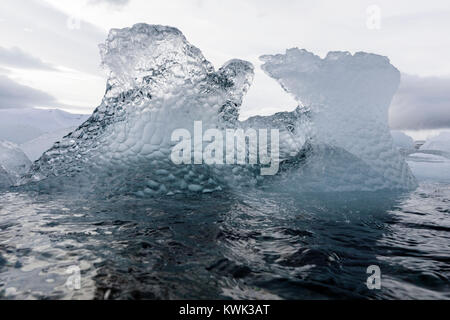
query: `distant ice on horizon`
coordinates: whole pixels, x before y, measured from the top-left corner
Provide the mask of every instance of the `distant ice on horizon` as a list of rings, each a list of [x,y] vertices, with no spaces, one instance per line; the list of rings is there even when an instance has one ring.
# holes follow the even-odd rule
[[[19,145],[35,139],[44,134],[56,132],[65,129],[79,126],[81,124],[90,116],[88,115],[73,114],[59,109],[47,109],[28,108],[24,109],[0,109],[0,139],[12,142]]]

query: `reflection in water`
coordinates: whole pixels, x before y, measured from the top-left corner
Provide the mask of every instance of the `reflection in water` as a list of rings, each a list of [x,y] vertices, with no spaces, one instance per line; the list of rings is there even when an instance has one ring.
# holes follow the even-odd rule
[[[247,298],[279,298],[283,299],[330,298],[449,298],[450,226],[448,222],[450,191],[448,186],[424,183],[417,191],[407,194],[366,193],[308,194],[271,193],[266,191],[250,191],[245,194],[217,193],[196,198],[138,199],[131,197],[121,197],[87,202],[74,196],[30,193],[5,193],[0,196],[0,298],[104,299]],[[366,268],[371,265],[379,265],[382,273],[382,290],[368,291]],[[65,284],[69,276],[66,272],[73,265],[81,269],[81,290],[71,290]]]

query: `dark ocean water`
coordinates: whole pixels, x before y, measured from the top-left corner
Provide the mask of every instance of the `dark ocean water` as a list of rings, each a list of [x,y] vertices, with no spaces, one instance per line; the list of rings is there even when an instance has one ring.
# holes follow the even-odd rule
[[[225,192],[191,198],[142,199],[130,197],[118,197],[107,200],[88,200],[72,195],[46,195],[34,193],[0,193],[0,299],[171,299],[346,299],[350,298],[377,299],[450,299],[450,188],[448,184],[422,183],[416,191],[396,194],[388,193],[288,194],[260,190],[234,193]],[[370,264],[380,266],[381,274],[381,290],[368,290],[366,283]],[[71,288],[66,283],[78,267],[80,271],[80,289]]]

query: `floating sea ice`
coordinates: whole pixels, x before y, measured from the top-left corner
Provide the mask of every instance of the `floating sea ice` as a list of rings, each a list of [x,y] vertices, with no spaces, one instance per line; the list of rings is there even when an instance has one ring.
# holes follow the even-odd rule
[[[19,178],[27,172],[31,166],[31,162],[20,148],[16,145],[10,142],[0,140],[0,187],[7,187],[18,182]]]
[[[23,179],[23,183],[45,180],[59,189],[65,184],[71,187],[90,185],[97,191],[100,185],[116,192],[139,190],[148,194],[169,194],[189,190],[198,192],[220,189],[219,181],[230,176],[214,172],[221,169],[198,165],[176,166],[171,162],[170,155],[175,142],[171,140],[173,131],[182,127],[192,132],[194,121],[202,121],[204,128],[219,128],[234,127],[238,117],[242,99],[249,87],[253,77],[253,66],[244,60],[231,60],[216,72],[210,62],[206,60],[199,49],[191,45],[178,29],[165,26],[138,24],[130,28],[111,30],[106,43],[100,46],[103,65],[109,72],[105,95],[101,104],[87,121],[45,153],[34,165],[30,173]],[[57,183],[52,182],[52,178],[59,178]]]
[[[87,188],[96,193],[135,193],[142,196],[161,195],[190,192],[210,192],[229,187],[243,187],[280,182],[286,184],[290,178],[294,189],[326,191],[395,189],[407,189],[415,186],[415,181],[407,165],[394,147],[387,123],[387,110],[399,81],[399,73],[386,58],[372,54],[358,53],[353,56],[347,53],[330,53],[324,60],[304,50],[291,49],[284,55],[264,56],[264,70],[297,98],[300,107],[293,112],[286,112],[267,117],[254,117],[244,122],[238,122],[239,111],[243,98],[253,80],[253,67],[248,61],[232,60],[216,71],[204,57],[199,49],[191,45],[177,28],[163,26],[138,24],[130,28],[112,30],[101,50],[103,64],[109,72],[105,95],[101,104],[88,120],[49,150],[36,162],[22,183],[37,182],[38,188]],[[195,121],[201,121],[204,128],[227,129],[278,129],[280,138],[280,160],[281,174],[271,178],[261,178],[258,166],[245,166],[193,164],[175,165],[171,160],[172,148],[177,144],[172,139],[173,130],[184,128],[192,134]],[[246,148],[245,143],[235,148]]]
[[[308,161],[307,168],[303,166],[300,171],[305,183],[302,187],[307,188],[312,178],[311,190],[349,190],[410,189],[416,187],[416,181],[407,164],[394,146],[388,124],[388,111],[392,98],[398,87],[400,79],[400,72],[391,65],[386,57],[360,52],[353,55],[347,52],[331,52],[323,59],[305,50],[295,49],[288,49],[285,54],[267,55],[261,57],[263,71],[278,81],[287,92],[291,93],[310,115],[309,144],[316,147],[305,150],[306,157],[313,161]],[[348,159],[343,163],[337,159]],[[335,161],[331,157],[337,157]]]

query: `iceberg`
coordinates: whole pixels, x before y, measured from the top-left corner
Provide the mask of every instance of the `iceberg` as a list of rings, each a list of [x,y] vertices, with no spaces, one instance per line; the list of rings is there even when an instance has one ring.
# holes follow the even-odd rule
[[[174,130],[193,126],[194,121],[202,121],[204,126],[215,127],[233,126],[237,119],[242,99],[249,87],[253,77],[253,65],[241,60],[232,60],[216,71],[210,62],[206,60],[199,49],[191,45],[178,29],[159,25],[137,24],[130,28],[111,30],[106,42],[100,46],[103,65],[109,72],[105,95],[101,104],[87,121],[56,144],[34,163],[30,173],[22,179],[22,183],[45,180],[51,184],[58,178],[57,186],[95,185],[94,190],[100,185],[114,191],[141,191],[148,195],[159,194],[171,194],[189,190],[206,191],[221,189],[218,179],[224,174],[213,174],[208,171],[221,168],[207,168],[195,165],[177,166],[170,161],[171,148],[175,145],[170,136]]]
[[[443,131],[439,135],[431,137],[417,150],[409,155],[407,159],[408,163],[417,179],[421,181],[428,181],[446,183],[450,183],[450,132]]]
[[[351,190],[412,189],[418,185],[406,162],[395,148],[388,124],[388,110],[392,99],[399,86],[400,72],[390,64],[388,58],[378,55],[360,52],[353,55],[347,52],[330,52],[324,59],[305,50],[294,48],[287,50],[285,54],[267,55],[260,57],[263,62],[262,69],[270,76],[277,80],[284,89],[293,96],[308,113],[310,118],[308,129],[308,142],[314,147],[304,151],[310,155],[304,158],[315,161],[308,161],[308,170],[300,169],[298,179],[308,182],[312,180],[312,189],[335,190],[334,185],[339,186],[338,190]],[[341,159],[333,162],[333,156]],[[336,177],[335,182],[330,180],[332,176]]]
[[[406,134],[401,131],[393,130],[392,129],[391,133],[394,143],[394,145],[398,148],[406,150],[414,150],[415,146],[415,144],[413,138]]]
[[[438,135],[430,138],[421,146],[420,150],[429,150],[440,151],[446,153],[450,156],[450,132],[442,132]]]
[[[18,182],[21,177],[28,171],[31,166],[31,162],[20,148],[16,145],[8,141],[0,140],[0,187],[8,187]]]
[[[384,57],[362,53],[354,55],[332,52],[324,60],[304,50],[291,49],[285,55],[263,56],[265,72],[277,80],[285,90],[294,95],[300,105],[294,112],[283,112],[267,117],[253,117],[241,123],[238,119],[242,101],[253,80],[254,70],[251,63],[234,58],[216,71],[199,49],[189,43],[177,28],[157,25],[137,24],[130,28],[111,30],[105,43],[100,46],[103,65],[109,74],[104,99],[88,120],[53,146],[36,161],[20,182],[34,188],[75,188],[110,195],[117,193],[132,193],[141,196],[167,195],[218,191],[224,188],[235,188],[270,184],[289,185],[296,190],[344,191],[353,190],[404,189],[415,187],[415,180],[407,165],[395,148],[387,124],[387,110],[398,85],[399,73]],[[172,139],[173,130],[184,128],[193,133],[195,121],[201,121],[204,127],[219,129],[279,129],[281,173],[272,177],[259,176],[260,166],[247,164],[243,166],[194,164],[175,165],[171,160],[171,152],[176,143]],[[245,143],[235,148],[246,148]]]
[[[4,167],[0,165],[0,190],[8,187],[12,185],[13,183],[13,182],[10,176]]]
[[[418,152],[409,155],[407,159],[409,165],[414,174],[419,181],[424,181],[436,183],[450,183],[450,154],[438,153],[431,153],[431,151],[425,152],[418,151]]]

